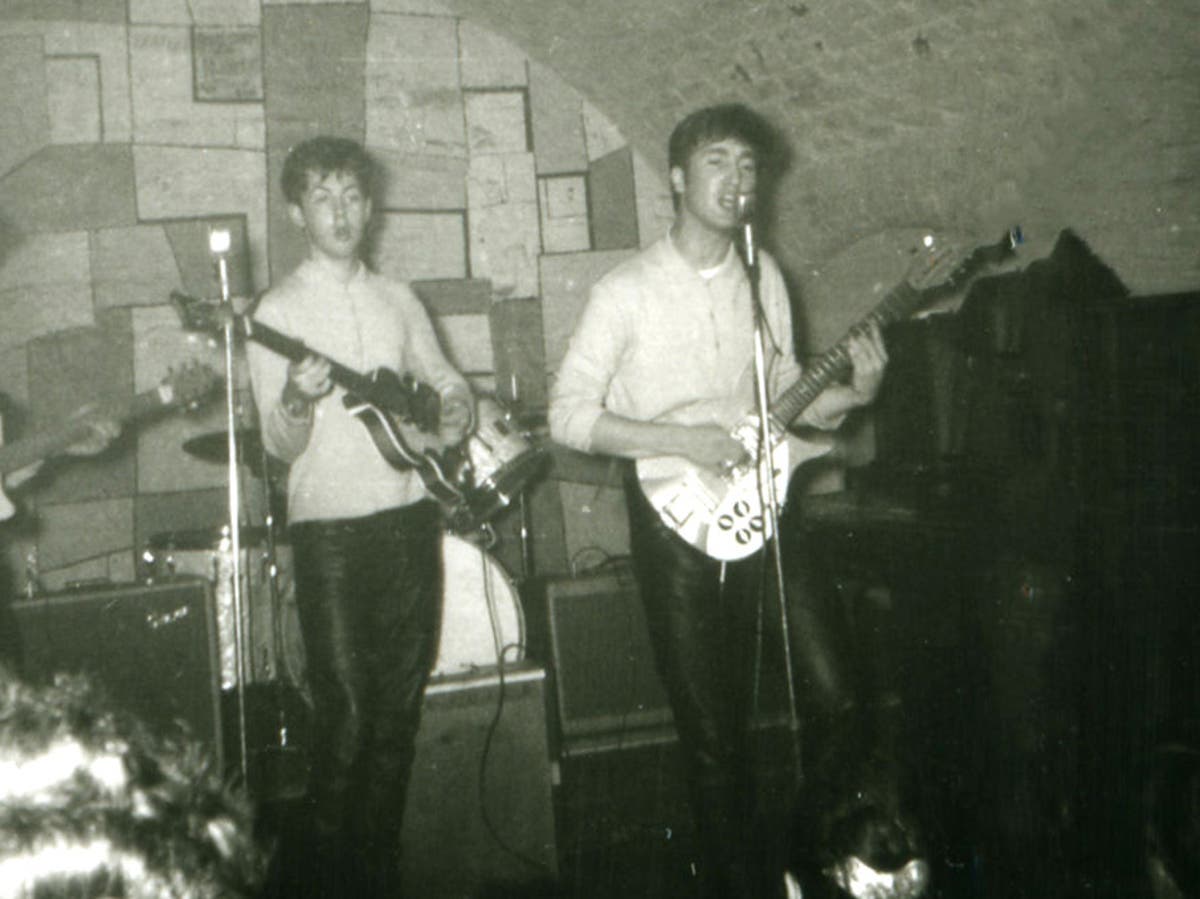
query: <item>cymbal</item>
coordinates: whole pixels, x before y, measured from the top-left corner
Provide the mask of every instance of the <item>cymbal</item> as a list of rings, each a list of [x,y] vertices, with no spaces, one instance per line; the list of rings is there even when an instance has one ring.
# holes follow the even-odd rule
[[[228,431],[222,430],[199,435],[184,442],[182,449],[190,455],[203,461],[222,464],[227,462],[229,451]],[[262,475],[263,446],[259,430],[244,428],[236,432],[237,451],[239,461],[248,465],[256,475]]]

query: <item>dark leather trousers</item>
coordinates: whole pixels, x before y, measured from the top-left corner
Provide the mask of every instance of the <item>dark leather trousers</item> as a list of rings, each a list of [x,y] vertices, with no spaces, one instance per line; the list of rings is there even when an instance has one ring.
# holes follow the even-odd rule
[[[751,783],[746,762],[747,719],[751,709],[758,593],[761,566],[757,558],[727,565],[724,586],[720,579],[720,563],[697,551],[663,525],[634,482],[626,482],[633,562],[641,593],[657,670],[669,698],[679,737],[691,805],[699,839],[699,866],[706,896],[739,897],[751,895],[747,864]]]
[[[300,854],[311,875],[310,896],[398,896],[399,839],[424,690],[438,647],[442,588],[440,528],[436,504],[425,502],[359,519],[297,523],[291,529],[299,620],[306,653],[306,673],[314,704],[306,850]]]

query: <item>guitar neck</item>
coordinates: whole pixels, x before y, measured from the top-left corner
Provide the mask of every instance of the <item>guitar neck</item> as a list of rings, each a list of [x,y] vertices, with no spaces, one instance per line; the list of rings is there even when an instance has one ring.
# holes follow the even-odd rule
[[[926,286],[919,290],[904,280],[892,289],[874,309],[840,339],[836,345],[807,366],[802,377],[777,399],[771,417],[779,427],[785,428],[812,403],[822,391],[852,368],[847,342],[851,334],[872,323],[882,328],[906,318],[926,303],[953,293],[966,285],[980,272],[1012,255],[1024,238],[1018,226],[1008,230],[998,243],[976,247],[954,270],[939,283]]]
[[[305,343],[282,333],[247,316],[238,319],[241,330],[245,337],[290,360],[297,362],[314,353]],[[370,397],[374,392],[373,383],[368,377],[325,356],[331,367],[331,379],[340,386],[351,392]]]
[[[7,474],[54,455],[69,446],[87,437],[92,429],[87,419],[75,421],[68,421],[8,445],[0,446],[0,474]],[[158,387],[140,394],[115,406],[105,406],[102,415],[121,421],[138,417],[162,406],[165,402]]]
[[[926,295],[903,282],[891,290],[877,306],[845,335],[837,344],[805,367],[804,374],[776,400],[771,416],[779,426],[786,427],[809,406],[824,389],[847,373],[852,367],[847,344],[849,334],[873,323],[881,328],[905,318],[922,305]]]

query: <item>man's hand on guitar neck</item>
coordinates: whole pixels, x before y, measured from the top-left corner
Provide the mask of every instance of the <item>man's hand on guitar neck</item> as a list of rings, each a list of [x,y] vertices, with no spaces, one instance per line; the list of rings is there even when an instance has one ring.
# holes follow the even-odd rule
[[[854,400],[858,405],[866,405],[873,401],[881,386],[888,358],[880,328],[876,322],[870,321],[864,329],[852,333],[847,343],[847,350],[853,367],[849,384]]]
[[[306,417],[313,403],[332,389],[331,364],[327,359],[316,355],[309,355],[297,362],[290,362],[287,371],[287,379],[281,395],[281,402],[288,415],[297,419]]]

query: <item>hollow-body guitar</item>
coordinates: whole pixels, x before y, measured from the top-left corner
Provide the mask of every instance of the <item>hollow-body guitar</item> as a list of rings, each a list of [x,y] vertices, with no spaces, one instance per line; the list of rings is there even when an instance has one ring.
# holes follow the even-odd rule
[[[448,529],[461,533],[473,532],[513,501],[529,480],[540,472],[547,451],[532,445],[514,425],[500,404],[482,398],[477,405],[475,430],[458,446],[445,446],[438,433],[441,411],[441,398],[433,388],[412,377],[382,367],[364,375],[325,356],[331,367],[331,380],[346,390],[342,400],[346,410],[361,421],[381,455],[397,470],[417,470],[430,494],[442,505]],[[295,362],[315,353],[306,344],[244,315],[234,315],[217,304],[173,292],[170,297],[186,328],[210,332],[223,331],[224,323],[232,317],[235,333]]]
[[[380,453],[394,468],[417,470],[432,495],[446,506],[453,507],[464,502],[464,496],[440,456],[445,447],[437,435],[440,416],[440,396],[433,388],[409,375],[401,375],[387,368],[380,368],[364,374],[330,358],[330,379],[345,390],[343,405],[363,423]],[[171,293],[171,300],[186,329],[215,333],[222,333],[226,321],[232,317],[235,334],[255,342],[292,361],[299,361],[310,355],[320,355],[302,341],[261,323],[247,315],[234,315],[220,304],[192,297],[176,291]]]

